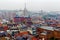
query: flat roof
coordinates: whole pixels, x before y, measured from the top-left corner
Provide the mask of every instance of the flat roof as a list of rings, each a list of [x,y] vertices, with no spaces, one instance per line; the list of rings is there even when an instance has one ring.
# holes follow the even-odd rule
[[[48,30],[54,31],[53,27],[47,26],[41,26],[40,28]]]

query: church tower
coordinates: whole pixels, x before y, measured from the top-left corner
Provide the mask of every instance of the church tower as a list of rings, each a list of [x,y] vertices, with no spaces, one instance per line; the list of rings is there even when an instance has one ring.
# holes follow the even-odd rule
[[[26,7],[26,2],[25,5],[23,12],[24,18],[26,16],[28,11]]]

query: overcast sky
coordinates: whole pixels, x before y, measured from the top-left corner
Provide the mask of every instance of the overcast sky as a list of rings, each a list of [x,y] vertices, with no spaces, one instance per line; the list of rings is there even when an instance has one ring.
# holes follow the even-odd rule
[[[0,0],[0,9],[12,10],[19,9],[23,9],[25,5],[23,4],[26,2],[27,9],[30,10],[34,11],[38,11],[42,9],[42,10],[51,11],[60,11],[60,0]]]

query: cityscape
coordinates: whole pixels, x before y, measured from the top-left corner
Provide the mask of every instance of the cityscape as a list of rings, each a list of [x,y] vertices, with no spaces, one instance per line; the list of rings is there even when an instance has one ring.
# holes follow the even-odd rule
[[[0,40],[60,40],[60,11],[45,11],[41,9],[38,11],[33,11],[27,10],[29,9],[25,6],[27,6],[25,2],[24,5],[25,5],[22,11],[21,9],[19,10],[0,10]]]

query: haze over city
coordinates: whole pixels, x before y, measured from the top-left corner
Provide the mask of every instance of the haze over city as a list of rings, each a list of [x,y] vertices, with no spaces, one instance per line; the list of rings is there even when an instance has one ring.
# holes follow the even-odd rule
[[[60,40],[60,0],[0,0],[0,40]]]
[[[59,3],[60,5],[60,0],[0,0],[0,10],[17,10],[15,9],[19,10],[23,10],[26,2],[26,6],[28,10],[33,11],[38,11],[42,9],[42,10],[49,11],[60,11],[60,7]]]

